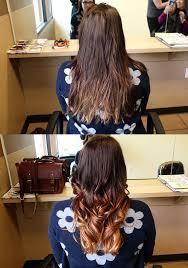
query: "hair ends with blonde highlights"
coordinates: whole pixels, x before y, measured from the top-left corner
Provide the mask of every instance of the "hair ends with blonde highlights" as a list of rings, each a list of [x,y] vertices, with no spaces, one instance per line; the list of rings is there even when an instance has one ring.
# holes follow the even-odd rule
[[[132,60],[128,55],[126,51],[124,34],[120,15],[116,9],[106,4],[100,4],[98,5],[92,5],[85,14],[80,25],[79,32],[79,42],[80,44],[78,54],[73,64],[72,73],[72,81],[69,98],[69,113],[73,116],[78,116],[83,122],[90,123],[94,120],[96,121],[100,121],[106,124],[112,121],[117,124],[120,123],[125,116],[132,116],[135,111],[137,95],[136,97],[135,87],[132,83],[132,78],[129,71],[129,64],[136,65],[141,71],[146,71],[145,67],[140,63]]]
[[[80,239],[81,245],[85,253],[93,253],[101,250],[106,253],[117,255],[119,250],[123,244],[123,239],[120,228],[123,223],[127,211],[130,205],[128,195],[126,173],[126,168],[122,152],[120,146],[116,140],[111,137],[105,136],[97,136],[90,139],[83,148],[79,155],[78,167],[72,177],[72,185],[75,196],[73,200],[72,207],[74,211],[75,219],[80,232]]]

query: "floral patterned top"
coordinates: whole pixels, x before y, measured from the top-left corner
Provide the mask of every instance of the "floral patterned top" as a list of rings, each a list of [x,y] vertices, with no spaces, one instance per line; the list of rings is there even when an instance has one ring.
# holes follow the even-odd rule
[[[121,248],[118,255],[114,256],[111,254],[104,254],[101,250],[93,254],[85,254],[82,250],[80,243],[79,231],[74,221],[74,213],[71,207],[72,199],[64,201],[58,202],[53,209],[49,225],[48,233],[51,244],[52,250],[59,267],[62,268],[95,268],[100,267],[109,268],[111,267],[116,268],[120,268],[124,267],[129,268],[144,268],[144,263],[148,262],[152,255],[154,247],[156,234],[154,221],[149,207],[143,202],[135,200],[131,200],[131,205],[125,217],[124,224],[120,227],[125,242]],[[76,237],[77,242],[76,243],[74,237]]]
[[[67,112],[70,87],[72,80],[71,75],[72,62],[70,61],[68,62],[64,62],[61,66],[58,73],[56,87],[56,93],[63,112],[67,117],[68,121],[67,130],[67,134],[80,134],[84,135],[91,134],[131,134],[133,133],[144,134],[145,130],[141,120],[141,114],[145,111],[147,104],[150,92],[150,86],[149,77],[147,72],[141,73],[140,70],[136,69],[132,66],[129,66],[130,73],[132,77],[132,83],[136,86],[137,94],[137,98],[135,114],[131,117],[125,117],[120,124],[116,124],[112,122],[105,124],[99,121],[97,123],[93,121],[89,124],[84,123],[78,120],[80,119],[71,117]]]

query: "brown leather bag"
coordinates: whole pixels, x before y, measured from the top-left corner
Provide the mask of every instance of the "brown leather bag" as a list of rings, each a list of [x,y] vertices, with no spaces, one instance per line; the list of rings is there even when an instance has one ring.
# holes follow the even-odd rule
[[[37,194],[53,194],[62,193],[65,183],[67,179],[67,165],[66,160],[62,160],[56,157],[50,156],[45,156],[41,158],[22,159],[24,160],[20,163],[16,163],[16,166],[19,179],[20,189],[20,197],[22,204],[23,211],[24,209],[23,203],[24,199],[24,193],[34,193],[37,199]]]

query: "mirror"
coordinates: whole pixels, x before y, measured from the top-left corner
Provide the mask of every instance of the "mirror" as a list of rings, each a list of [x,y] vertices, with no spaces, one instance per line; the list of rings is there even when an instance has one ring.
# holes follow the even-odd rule
[[[71,26],[70,24],[71,20],[71,13],[77,9],[72,9],[71,1],[74,2],[73,0],[21,0],[6,0],[8,7],[12,25],[13,32],[15,37],[15,41],[22,40],[45,39],[49,39],[70,38]],[[123,0],[106,0],[105,2],[117,8],[121,16],[126,39],[127,38],[142,38],[150,36],[150,30],[152,35],[157,31],[165,31],[166,17],[162,18],[160,26],[156,20],[163,11],[163,9],[158,10],[152,0]],[[168,27],[167,31],[175,31],[180,28],[172,26],[172,22],[179,16],[179,9],[174,9],[172,16],[168,15]],[[182,6],[181,2],[184,2],[185,8],[188,12],[188,0],[170,0],[177,2],[175,5]],[[96,4],[103,2],[99,0],[96,0]],[[151,26],[149,31],[148,25]],[[158,17],[153,18],[154,15]],[[160,2],[166,2],[165,0]]]
[[[7,164],[10,178],[11,186],[17,185],[18,179],[17,172],[15,164],[21,162],[25,158],[36,158],[49,155],[64,157],[71,156],[75,157],[76,153],[83,147],[83,141],[81,140],[79,135],[4,135],[2,139],[3,146],[4,150],[4,154]],[[0,149],[0,154],[2,153]]]
[[[16,41],[21,40],[30,40],[38,38],[57,39],[61,37],[66,38],[70,38],[70,34],[71,28],[70,23],[71,19],[72,5],[70,0],[18,0],[6,0],[9,8],[9,12]],[[123,27],[126,35],[126,37],[139,37],[148,36],[149,34],[146,17],[147,7],[147,0],[123,0],[107,0],[103,1],[117,8],[122,18]],[[138,25],[135,21],[135,15],[137,20],[142,27],[138,27]],[[96,0],[96,3],[104,2],[102,1]]]
[[[114,135],[113,137],[120,143],[124,156],[127,168],[128,179],[148,179],[157,178],[157,171],[160,164],[171,160],[180,161],[184,164],[185,174],[188,175],[188,160],[187,156],[188,146],[188,138],[186,134],[185,137],[172,135],[153,135],[149,136],[145,135],[140,136],[134,135],[123,136],[121,135]],[[75,156],[78,151],[82,149],[83,143],[79,135],[13,135],[7,135],[3,137],[3,141],[6,154],[5,157],[7,159],[8,167],[12,183],[14,186],[18,181],[17,173],[15,163],[20,162],[25,158],[30,158],[41,157],[45,155],[50,155],[64,157]]]
[[[10,178],[11,186],[14,186],[18,181],[16,168],[15,163],[22,161],[23,158],[33,158],[37,157],[37,152],[36,150],[34,136],[32,135],[4,135],[2,143],[3,143],[5,158],[7,162],[9,174]]]

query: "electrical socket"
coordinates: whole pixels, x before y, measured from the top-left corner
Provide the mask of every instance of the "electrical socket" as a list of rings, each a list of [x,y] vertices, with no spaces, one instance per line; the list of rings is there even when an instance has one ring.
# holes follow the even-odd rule
[[[185,78],[188,78],[188,68],[186,68],[185,71]]]

